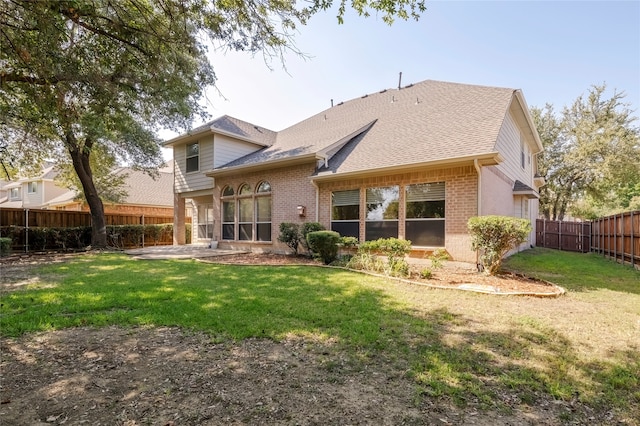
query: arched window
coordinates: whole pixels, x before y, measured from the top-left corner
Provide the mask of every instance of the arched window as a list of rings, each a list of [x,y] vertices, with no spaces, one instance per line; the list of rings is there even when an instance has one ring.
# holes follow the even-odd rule
[[[224,197],[232,196],[234,195],[234,191],[232,187],[228,186],[226,186],[222,191],[221,196]]]
[[[232,187],[226,186],[222,191],[221,195],[222,199],[222,240],[235,240],[235,206],[234,191]]]
[[[269,182],[265,181],[264,181],[260,183],[257,188],[257,193],[264,193],[271,192],[271,186]]]
[[[238,191],[238,240],[253,241],[254,206],[253,194],[250,186],[246,183],[241,185]]]
[[[247,184],[246,183],[241,185],[238,191],[239,196],[251,195],[252,193],[251,187]]]
[[[271,186],[269,182],[263,180],[257,187],[257,194],[255,198],[256,224],[256,241],[271,241]]]
[[[255,193],[248,183],[241,184],[235,194],[232,186],[225,186],[221,192],[222,214],[222,240],[256,241],[271,242],[271,218],[272,214],[271,207],[271,184],[267,181],[260,181],[256,187]]]

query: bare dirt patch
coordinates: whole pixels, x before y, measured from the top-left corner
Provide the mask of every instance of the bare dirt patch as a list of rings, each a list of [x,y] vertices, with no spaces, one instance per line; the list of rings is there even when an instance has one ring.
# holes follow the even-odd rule
[[[327,343],[311,342],[293,338],[280,342],[258,339],[248,339],[241,342],[214,343],[204,334],[187,332],[172,328],[140,328],[128,329],[109,327],[104,329],[79,328],[26,336],[19,339],[2,339],[2,377],[0,415],[3,425],[143,425],[216,425],[220,424],[249,425],[441,425],[452,424],[501,425],[556,424],[558,406],[551,404],[506,415],[478,410],[476,406],[457,409],[445,401],[419,397],[402,361],[376,360],[366,363],[356,362]]]
[[[418,392],[406,360],[385,358],[382,354],[371,355],[362,361],[330,341],[316,341],[293,336],[280,342],[263,339],[249,339],[237,342],[216,342],[208,335],[175,328],[79,328],[26,335],[19,338],[0,338],[0,419],[2,425],[220,425],[447,425],[560,425],[559,415],[569,409],[563,404],[544,400],[534,407],[523,405],[514,398],[510,413],[481,410],[479,404],[470,404],[463,408],[454,406],[447,399],[426,397]],[[0,294],[17,290],[25,283],[38,278],[31,274],[33,267],[45,262],[65,262],[71,255],[3,258]],[[223,256],[216,261],[229,263],[280,264],[314,263],[309,258],[269,255]]]

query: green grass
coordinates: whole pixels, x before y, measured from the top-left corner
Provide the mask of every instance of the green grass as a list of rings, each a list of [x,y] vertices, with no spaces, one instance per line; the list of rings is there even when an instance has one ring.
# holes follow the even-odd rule
[[[214,341],[260,337],[278,340],[299,336],[329,345],[337,359],[349,358],[349,368],[360,369],[383,366],[407,372],[415,380],[418,398],[444,398],[460,406],[471,405],[490,409],[509,410],[513,396],[523,403],[533,405],[548,399],[567,401],[579,393],[581,402],[606,414],[613,409],[617,419],[633,425],[640,416],[640,321],[639,272],[594,256],[535,249],[510,258],[507,267],[558,283],[571,291],[560,299],[499,297],[452,291],[432,290],[341,270],[303,266],[273,267],[205,264],[193,261],[142,261],[115,254],[86,255],[62,264],[45,265],[34,272],[42,279],[24,289],[2,294],[0,313],[0,334],[8,339],[27,333],[79,326],[175,326],[208,333]],[[328,359],[326,374],[340,376]],[[568,413],[568,421],[578,414]]]
[[[507,259],[504,268],[509,270],[521,272],[533,277],[553,282],[572,291],[583,291],[601,289],[626,292],[640,295],[640,271],[635,270],[629,266],[622,265],[597,254],[591,253],[586,254],[539,248],[535,248],[517,254]]]

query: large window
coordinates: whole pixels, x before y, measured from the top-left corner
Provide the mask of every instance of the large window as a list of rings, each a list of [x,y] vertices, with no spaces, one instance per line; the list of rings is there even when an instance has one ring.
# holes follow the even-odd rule
[[[265,181],[259,184],[256,191],[255,205],[256,215],[256,241],[271,241],[271,185]]]
[[[399,193],[399,186],[392,186],[390,187],[384,187],[368,188],[366,191],[366,199],[367,213],[366,220],[365,237],[367,241],[375,240],[379,238],[398,238],[398,232]]]
[[[359,192],[359,188],[354,190],[338,191],[332,193],[332,204],[331,229],[337,232],[342,236],[351,236],[359,238],[359,219],[360,215]]]
[[[237,240],[246,241],[271,241],[271,217],[272,213],[271,206],[271,187],[269,182],[264,181],[259,183],[254,194],[249,184],[242,184],[235,195],[232,188],[228,186],[224,188],[221,194],[222,204],[222,240],[235,240],[237,234]]]
[[[238,199],[238,226],[239,240],[244,240],[249,241],[253,240],[253,198],[250,196],[253,194],[251,188],[248,184],[243,184],[240,188],[238,192],[239,197],[245,197]]]
[[[235,205],[234,192],[233,188],[228,186],[223,189],[221,196],[222,196],[222,240],[235,240]]]
[[[198,216],[198,239],[213,239],[213,226],[214,222],[212,204],[200,204],[197,206]]]
[[[443,247],[445,244],[445,182],[439,182],[437,183],[429,183],[410,185],[406,186],[406,210],[405,235],[406,239],[411,241],[413,246],[424,246]]]
[[[186,146],[186,173],[193,172],[197,172],[199,169],[199,142],[188,144]]]

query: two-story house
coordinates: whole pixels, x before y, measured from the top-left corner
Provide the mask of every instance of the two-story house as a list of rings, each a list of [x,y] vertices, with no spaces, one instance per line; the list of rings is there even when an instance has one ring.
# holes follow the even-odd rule
[[[345,235],[357,237],[361,241],[390,237],[409,239],[415,249],[445,248],[456,260],[476,261],[466,223],[471,216],[497,214],[536,219],[538,211],[538,188],[544,182],[536,177],[536,155],[543,149],[521,90],[442,82],[428,80],[397,89],[387,89],[338,104],[277,133],[226,115],[166,142],[174,151],[174,229],[180,229],[185,217],[185,199],[193,200],[197,208],[194,240],[218,239],[220,247],[259,251],[286,252],[286,246],[277,240],[280,223],[314,221]],[[174,244],[184,244],[184,235],[174,234]],[[534,243],[533,234],[526,246]]]

